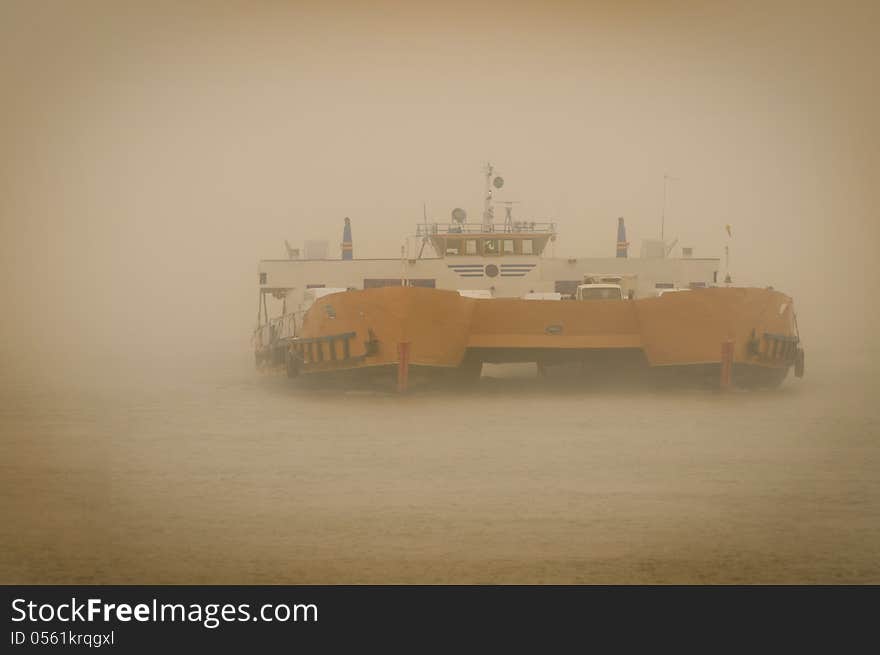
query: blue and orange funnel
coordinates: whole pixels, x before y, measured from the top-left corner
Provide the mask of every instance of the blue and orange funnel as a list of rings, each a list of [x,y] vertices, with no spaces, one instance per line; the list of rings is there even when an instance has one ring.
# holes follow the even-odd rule
[[[619,217],[618,220],[617,243],[616,256],[618,258],[628,258],[628,243],[626,240],[626,231],[623,217]]]
[[[341,247],[342,251],[342,260],[353,260],[353,247],[351,230],[350,219],[346,216],[344,223],[343,238]]]

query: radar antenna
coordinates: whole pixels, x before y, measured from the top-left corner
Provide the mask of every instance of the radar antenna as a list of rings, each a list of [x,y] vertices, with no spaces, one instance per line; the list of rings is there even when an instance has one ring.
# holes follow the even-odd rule
[[[425,229],[421,245],[418,256],[418,259],[421,259],[426,245],[428,241],[428,222],[426,208],[426,204],[427,203],[423,202],[423,218]]]

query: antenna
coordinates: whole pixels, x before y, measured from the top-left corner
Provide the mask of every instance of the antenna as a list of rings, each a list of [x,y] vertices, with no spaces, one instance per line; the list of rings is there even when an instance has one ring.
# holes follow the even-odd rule
[[[729,242],[732,237],[732,230],[730,224],[725,225],[725,229],[728,235],[728,244],[725,244],[724,250],[725,254],[725,276],[724,283],[728,286],[733,282],[730,275],[729,256]]]
[[[426,202],[423,202],[423,217],[425,228],[421,246],[418,255],[418,259],[421,259],[423,254],[424,248],[428,241],[428,222],[426,208]]]
[[[494,220],[494,209],[492,204],[493,196],[493,186],[500,189],[503,184],[503,179],[499,177],[495,177],[493,182],[494,169],[491,163],[488,162],[485,170],[486,174],[486,194],[484,200],[483,225],[484,230],[490,230]]]

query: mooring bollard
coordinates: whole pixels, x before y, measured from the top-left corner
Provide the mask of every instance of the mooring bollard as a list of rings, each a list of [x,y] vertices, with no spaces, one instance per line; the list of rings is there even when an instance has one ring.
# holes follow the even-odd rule
[[[410,342],[398,342],[398,350],[399,360],[397,382],[397,391],[400,393],[406,392],[408,387],[408,372],[409,366]]]
[[[734,351],[734,340],[727,340],[721,343],[720,389],[725,390],[730,389],[732,378],[732,370]]]

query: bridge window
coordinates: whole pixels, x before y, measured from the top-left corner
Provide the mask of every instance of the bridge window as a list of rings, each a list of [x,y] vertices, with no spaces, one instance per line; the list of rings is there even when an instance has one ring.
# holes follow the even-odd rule
[[[477,239],[466,239],[465,242],[465,254],[470,255],[478,255],[477,243]]]
[[[436,288],[436,283],[435,279],[407,279],[407,285],[411,287]]]
[[[260,272],[259,275],[259,282],[261,285],[267,283],[267,273],[265,272]]]
[[[399,278],[382,279],[372,278],[365,278],[363,282],[363,289],[386,287],[389,286],[401,286],[401,279]]]
[[[507,255],[508,254],[514,254],[515,250],[514,249],[514,240],[510,239],[503,239],[503,254]]]
[[[483,239],[483,255],[499,255],[499,239]]]
[[[448,255],[457,255],[461,254],[461,239],[446,239],[445,252]]]
[[[675,288],[675,287],[674,283],[666,282],[659,282],[655,284],[655,288],[658,289],[670,289]]]
[[[521,239],[521,254],[533,254],[534,250],[533,249],[533,239]]]

